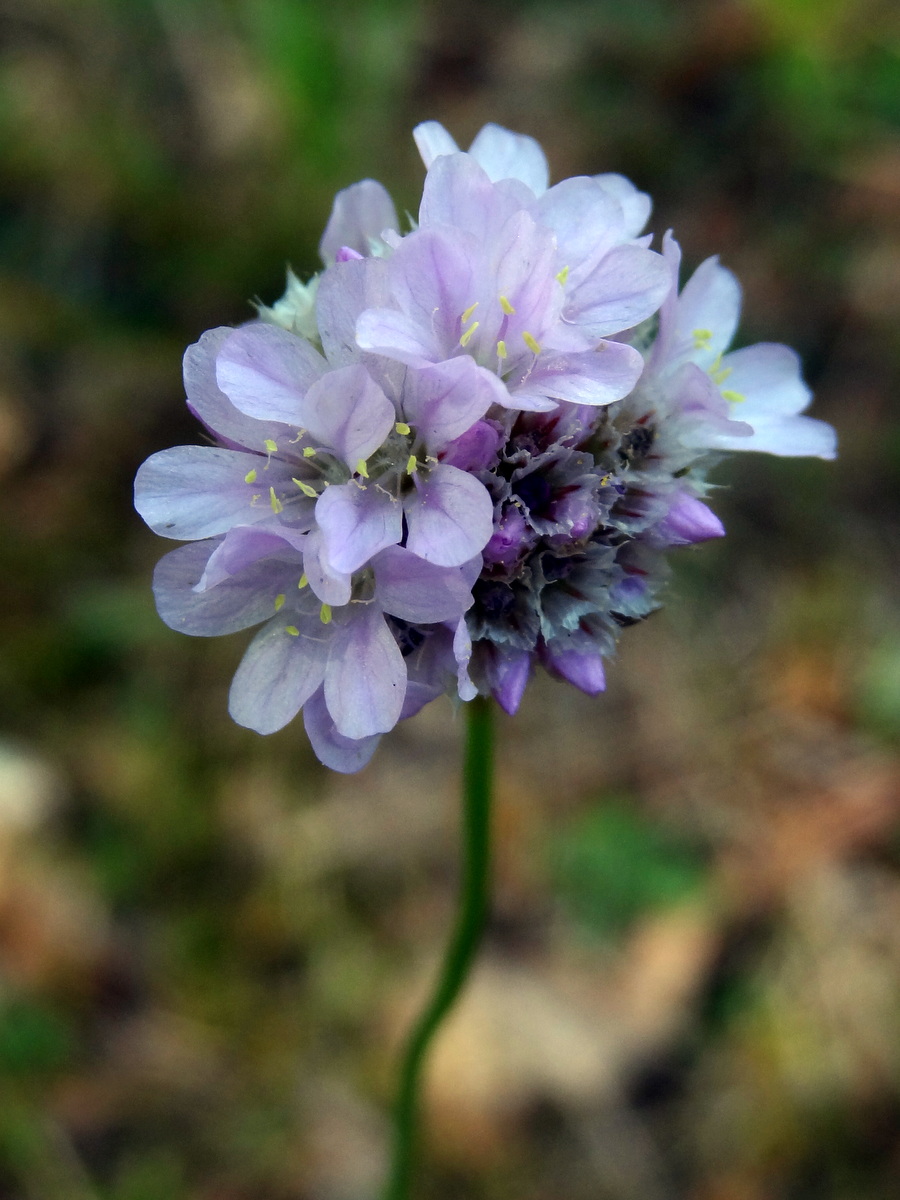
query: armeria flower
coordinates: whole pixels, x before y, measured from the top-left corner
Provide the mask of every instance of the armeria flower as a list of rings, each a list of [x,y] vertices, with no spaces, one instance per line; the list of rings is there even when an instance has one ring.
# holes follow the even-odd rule
[[[369,759],[381,735],[443,692],[466,701],[481,690],[515,712],[536,663],[592,695],[604,688],[604,665],[622,630],[658,606],[669,549],[724,535],[724,528],[705,502],[710,455],[735,448],[834,457],[831,427],[801,414],[810,397],[792,350],[767,344],[729,352],[741,300],[735,277],[710,258],[678,292],[679,248],[669,233],[658,255],[642,235],[650,200],[619,175],[584,176],[549,187],[546,161],[536,141],[490,124],[463,154],[441,126],[428,122],[415,131],[427,171],[418,227],[401,236],[393,204],[383,186],[368,179],[339,193],[320,247],[326,270],[305,285],[290,273],[285,297],[244,327],[207,332],[184,358],[188,403],[216,444],[163,451],[145,462],[136,481],[137,508],[157,533],[190,542],[162,559],[154,583],[159,613],[174,628],[203,637],[263,624],[235,675],[229,708],[237,721],[263,733],[280,728],[301,711],[317,756],[337,770],[356,770]]]

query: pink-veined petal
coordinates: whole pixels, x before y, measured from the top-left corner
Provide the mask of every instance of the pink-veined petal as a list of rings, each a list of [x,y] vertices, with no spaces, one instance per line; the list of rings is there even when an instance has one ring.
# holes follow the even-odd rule
[[[459,566],[481,552],[492,534],[493,503],[484,485],[472,476],[454,467],[441,464],[431,469],[426,479],[417,482],[415,493],[405,501],[405,511],[409,529],[407,548],[422,558],[441,566]]]
[[[382,184],[367,178],[337,193],[329,220],[319,246],[320,255],[326,264],[332,263],[339,250],[348,247],[365,256],[371,254],[371,241],[379,239],[384,230],[398,231],[399,226],[393,201]]]
[[[219,351],[216,372],[218,386],[239,410],[259,420],[284,422],[296,428],[300,423],[300,406],[307,391],[328,367],[325,360],[306,340],[275,325],[259,323],[234,330],[224,341]]]
[[[327,629],[315,615],[302,616],[285,610],[272,619],[256,636],[248,648],[234,677],[229,694],[229,713],[237,723],[262,734],[272,733],[286,725],[320,686],[324,678],[330,640]]]
[[[302,423],[314,440],[336,452],[352,471],[360,460],[364,461],[381,446],[393,427],[396,416],[394,407],[361,364],[353,364],[330,372],[310,387],[301,405]]]
[[[371,485],[364,488],[354,483],[343,485],[332,485],[323,492],[316,505],[316,517],[324,539],[324,554],[331,569],[336,572],[351,573],[359,569],[381,550],[400,541],[402,536],[402,509],[398,502]]]
[[[394,545],[382,551],[373,561],[376,583],[376,600],[384,611],[407,621],[426,624],[458,619],[471,605],[473,595],[461,569],[436,566],[404,548]]]
[[[402,709],[406,683],[406,667],[401,653],[378,605],[347,606],[342,625],[335,629],[325,680],[325,700],[338,732],[345,737],[357,739],[389,731],[396,724]]]
[[[380,733],[359,739],[346,738],[339,733],[325,703],[324,690],[320,688],[304,706],[303,713],[304,725],[314,752],[323,765],[339,773],[352,774],[362,769],[371,759],[381,739]]]
[[[290,467],[277,459],[270,462],[268,475],[262,476],[266,463],[260,456],[218,447],[181,446],[155,453],[141,465],[135,480],[135,507],[147,524],[159,535],[179,540],[195,540],[222,534],[235,524],[248,524],[271,518],[272,510],[268,487],[274,487],[277,495],[296,493],[296,487],[290,483]],[[252,483],[247,481],[248,474],[255,479]]]
[[[536,140],[528,135],[518,134],[493,123],[488,123],[477,134],[468,152],[494,182],[510,178],[519,180],[527,185],[536,196],[540,196],[547,188],[549,176],[547,161],[542,148]]]

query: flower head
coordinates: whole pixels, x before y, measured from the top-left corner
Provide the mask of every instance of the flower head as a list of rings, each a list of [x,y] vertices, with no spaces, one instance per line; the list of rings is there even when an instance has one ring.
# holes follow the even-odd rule
[[[536,663],[592,695],[604,688],[604,664],[624,627],[647,616],[659,603],[668,549],[724,535],[721,523],[704,502],[709,453],[737,449],[834,457],[831,427],[801,414],[811,398],[792,350],[767,344],[729,352],[741,302],[737,281],[712,258],[678,291],[680,250],[670,233],[658,254],[642,234],[650,200],[620,175],[580,177],[549,187],[546,160],[534,139],[487,125],[464,154],[441,126],[429,121],[414,132],[427,172],[417,227],[401,236],[394,206],[383,186],[368,179],[339,193],[320,245],[325,271],[304,285],[290,272],[285,296],[250,324],[208,331],[185,355],[186,400],[215,444],[162,451],[143,464],[136,481],[137,509],[157,534],[187,542],[160,561],[153,585],[162,619],[183,632],[207,637],[262,624],[234,677],[229,708],[236,721],[265,734],[282,727],[301,710],[319,759],[337,770],[356,771],[370,758],[381,735],[444,692],[464,700],[491,692],[508,712],[515,712]]]

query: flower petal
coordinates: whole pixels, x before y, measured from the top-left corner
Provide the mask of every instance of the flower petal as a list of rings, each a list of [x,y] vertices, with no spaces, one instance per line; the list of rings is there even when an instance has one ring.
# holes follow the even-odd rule
[[[725,530],[719,518],[699,499],[684,492],[677,492],[673,498],[667,514],[654,531],[669,545],[688,545],[725,535]]]
[[[343,606],[351,600],[351,577],[349,573],[336,571],[332,569],[324,554],[324,539],[320,529],[315,529],[306,538],[303,557],[304,573],[313,592],[324,603],[334,606]]]
[[[396,418],[394,407],[360,363],[329,372],[311,386],[300,407],[302,423],[314,440],[336,452],[352,471],[361,459],[365,461],[385,440],[392,429]]]
[[[218,385],[239,410],[259,420],[280,421],[295,427],[301,425],[300,412],[302,400],[308,390],[328,367],[322,356],[305,340],[277,326],[261,323],[236,329],[223,343],[218,356],[216,373]]]
[[[773,343],[760,343],[728,354],[722,361],[723,395],[741,397],[734,405],[734,416],[753,424],[755,417],[793,416],[804,410],[811,402],[812,392],[802,379],[800,357],[789,347]]]
[[[235,524],[255,523],[273,516],[261,482],[248,483],[245,476],[255,472],[258,477],[266,466],[260,456],[224,448],[180,446],[156,453],[142,464],[135,479],[135,507],[149,526],[159,535],[179,540],[194,540],[222,534]],[[294,494],[297,490],[290,482],[290,469],[285,463],[272,459],[266,483],[280,492],[286,485]]]
[[[419,211],[420,233],[431,227],[451,227],[459,233],[476,236],[486,245],[507,220],[522,208],[521,200],[512,189],[494,186],[483,168],[468,154],[454,154],[437,159],[429,169],[424,185]]]
[[[589,338],[599,339],[631,328],[653,314],[659,307],[671,288],[671,270],[660,254],[638,246],[627,244],[614,247],[580,286],[567,293],[564,319],[582,328]]]
[[[377,604],[349,606],[342,611],[343,622],[335,627],[325,681],[325,700],[338,732],[345,737],[357,739],[389,731],[397,722],[402,708],[406,683],[406,667],[401,653]]]
[[[373,486],[362,487],[353,482],[345,485],[332,485],[323,492],[316,505],[316,517],[324,538],[324,552],[329,568],[337,573],[352,573],[361,567],[380,551],[400,541],[402,536],[402,510],[400,504]]]
[[[493,503],[484,485],[472,476],[454,467],[441,464],[431,469],[426,479],[416,481],[416,491],[404,504],[409,530],[407,542],[408,549],[425,560],[440,566],[459,566],[481,552],[492,534]]]
[[[538,197],[547,189],[549,174],[546,157],[538,142],[529,136],[515,133],[493,123],[488,123],[477,134],[468,152],[484,170],[493,182],[509,178],[517,179],[525,183]]]
[[[719,263],[717,255],[704,261],[697,269],[678,297],[676,313],[676,344],[682,353],[689,353],[692,360],[706,370],[729,346],[737,327],[741,305],[741,289],[736,277]],[[699,339],[703,344],[697,345],[697,332],[710,335]]]
[[[384,611],[403,620],[426,624],[458,619],[471,605],[472,597],[470,587],[459,569],[436,566],[401,546],[392,546],[381,552],[373,561],[376,584],[376,600]]]
[[[557,184],[543,195],[532,210],[539,221],[554,233],[557,241],[559,266],[567,269],[567,285],[574,290],[590,275],[600,261],[613,247],[622,243],[626,238],[624,213],[618,199],[594,179],[587,177],[574,177]]]
[[[710,440],[710,445],[716,449],[757,451],[782,456],[807,456],[833,460],[837,453],[837,435],[833,427],[817,419],[799,415],[784,417],[753,419],[753,436],[737,439],[720,433]]]
[[[468,431],[492,404],[508,402],[509,397],[504,384],[491,372],[478,366],[472,358],[463,355],[438,364],[408,372],[403,393],[403,415],[423,440],[429,453],[435,456],[450,442]]]
[[[498,647],[493,647],[494,653],[487,671],[493,696],[508,715],[515,715],[521,702],[531,671],[531,656],[527,651],[511,650],[502,650]]]
[[[524,384],[510,388],[512,396],[516,402],[525,397],[540,397],[564,400],[574,404],[598,406],[607,404],[625,397],[632,389],[643,371],[644,361],[638,350],[623,343],[602,340],[596,351],[568,354],[543,353],[537,360],[532,371],[526,375]]]
[[[343,366],[360,360],[360,350],[356,341],[356,325],[360,314],[367,309],[385,306],[390,302],[387,281],[388,264],[383,259],[368,258],[335,265],[324,273],[320,280],[316,298],[317,321],[325,354],[332,366]]]
[[[250,644],[233,679],[229,696],[229,713],[237,723],[262,734],[272,733],[285,726],[320,686],[325,675],[329,644],[327,629],[315,616],[301,616],[283,611],[266,624]]]
[[[295,556],[298,568],[301,562],[299,552],[306,534],[296,533],[290,543],[277,529],[265,529],[251,525],[233,526],[210,557],[208,564],[195,588],[199,592],[213,588],[263,559],[276,555],[289,557],[292,549],[298,552]]]
[[[416,126],[413,131],[413,136],[423,162],[427,170],[438,156],[459,153],[459,147],[447,130],[439,123],[435,121],[427,121]]]
[[[646,225],[652,210],[652,201],[648,195],[639,191],[632,182],[622,175],[614,173],[605,173],[592,177],[602,188],[617,199],[622,207],[624,218],[624,235],[629,238],[636,238]]]
[[[230,327],[220,327],[206,332],[185,351],[183,369],[188,408],[219,442],[238,449],[262,450],[267,439],[276,441],[289,434],[287,426],[279,422],[262,422],[237,410],[216,382],[216,360],[222,344],[235,331]]]
[[[379,239],[385,230],[399,231],[399,226],[393,201],[384,186],[370,178],[359,182],[337,193],[329,220],[319,245],[320,256],[326,264],[332,263],[339,250],[347,246],[365,256],[371,255],[371,241]]]
[[[312,747],[319,760],[327,767],[340,773],[351,774],[360,770],[370,761],[381,738],[380,734],[358,739],[345,738],[338,732],[326,706],[323,689],[319,689],[304,706],[303,713],[304,725]]]
[[[361,313],[356,328],[356,343],[361,350],[382,354],[409,365],[420,366],[428,365],[443,358],[444,350],[429,329],[416,323],[413,319],[402,313],[388,308],[374,308]]]
[[[170,628],[195,636],[218,636],[247,628],[269,618],[273,614],[275,597],[285,590],[296,574],[296,568],[289,559],[270,559],[252,564],[240,573],[205,591],[196,590],[211,557],[222,543],[222,539],[213,539],[179,547],[168,554],[157,564],[154,574],[153,587],[157,608],[162,619]]]
[[[589,695],[596,695],[605,690],[605,677],[602,657],[598,654],[582,653],[572,650],[564,650],[556,653],[548,649],[544,657],[545,664],[551,671]]]

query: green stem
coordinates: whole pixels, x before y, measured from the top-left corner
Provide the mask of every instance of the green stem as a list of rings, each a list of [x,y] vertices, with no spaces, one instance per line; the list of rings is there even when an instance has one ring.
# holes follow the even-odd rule
[[[463,852],[463,873],[460,903],[456,923],[434,991],[411,1033],[401,1065],[399,1087],[394,1113],[394,1140],[392,1166],[383,1200],[408,1200],[414,1170],[417,1145],[419,1101],[424,1063],[433,1037],[456,1000],[467,978],[478,948],[489,905],[490,837],[490,814],[492,779],[492,711],[490,699],[477,697],[466,705],[468,723],[464,771]]]

